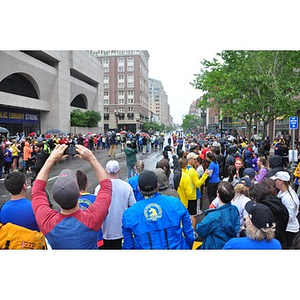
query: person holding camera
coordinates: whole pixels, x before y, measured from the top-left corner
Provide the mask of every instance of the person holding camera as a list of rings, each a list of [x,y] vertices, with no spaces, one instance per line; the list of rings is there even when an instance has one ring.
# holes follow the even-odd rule
[[[111,201],[112,191],[112,183],[105,170],[91,151],[83,145],[76,145],[76,156],[90,164],[101,187],[97,195],[95,202],[85,210],[81,210],[78,203],[78,199],[80,196],[80,191],[75,172],[69,169],[65,169],[60,173],[53,186],[52,191],[53,198],[60,207],[59,212],[49,207],[47,196],[45,190],[46,185],[53,167],[57,162],[64,158],[64,152],[68,145],[58,144],[53,150],[38,174],[32,189],[32,207],[38,226],[47,239],[52,249],[98,249],[97,243],[100,229],[105,218],[106,218]]]
[[[127,173],[127,177],[128,179],[134,176],[135,176],[136,171],[135,170],[135,165],[137,161],[137,159],[136,154],[138,153],[137,146],[135,141],[127,141],[126,143],[126,147],[124,151],[126,156]]]

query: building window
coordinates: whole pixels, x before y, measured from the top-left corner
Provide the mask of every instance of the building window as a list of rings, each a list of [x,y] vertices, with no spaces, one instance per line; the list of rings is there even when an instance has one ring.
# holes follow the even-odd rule
[[[124,58],[119,58],[118,61],[118,71],[120,72],[124,72]]]
[[[133,112],[129,112],[128,114],[127,112],[127,116],[128,120],[133,120],[134,118],[134,113]]]
[[[104,75],[103,80],[104,88],[109,88],[109,76],[108,75]]]
[[[132,90],[128,90],[127,93],[127,103],[129,104],[133,104],[134,102],[134,91]]]
[[[109,59],[107,58],[103,58],[102,60],[103,68],[104,73],[105,72],[109,72]]]
[[[128,74],[127,77],[127,87],[129,88],[133,88],[134,86],[134,75],[132,74]]]
[[[109,108],[104,108],[104,112],[107,113],[109,112]]]
[[[127,58],[127,71],[134,71],[134,58]]]
[[[128,112],[133,112],[134,110],[134,108],[132,107],[128,107]]]
[[[118,87],[120,88],[124,88],[124,75],[118,75]]]

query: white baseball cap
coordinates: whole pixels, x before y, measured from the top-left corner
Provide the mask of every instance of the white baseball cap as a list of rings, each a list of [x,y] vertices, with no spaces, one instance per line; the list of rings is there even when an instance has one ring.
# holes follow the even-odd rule
[[[275,180],[277,179],[282,180],[287,182],[290,181],[290,176],[288,172],[284,171],[280,171],[278,172],[273,176],[269,178],[273,179],[271,180]]]
[[[114,174],[119,172],[120,170],[119,162],[116,160],[111,160],[107,162],[105,170],[108,172],[106,173]]]

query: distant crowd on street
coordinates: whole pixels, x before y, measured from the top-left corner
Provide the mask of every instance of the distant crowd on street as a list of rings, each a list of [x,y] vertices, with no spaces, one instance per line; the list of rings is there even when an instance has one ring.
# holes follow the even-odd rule
[[[299,216],[299,200],[300,156],[297,157],[294,168],[289,157],[289,150],[294,149],[299,150],[299,144],[297,140],[293,148],[290,135],[261,139],[236,136],[205,135],[186,132],[160,133],[146,132],[133,133],[124,131],[118,132],[113,131],[106,134],[54,134],[26,136],[18,133],[11,140],[0,136],[0,178],[12,198],[0,207],[0,249],[5,248],[9,249],[9,243],[1,238],[3,228],[9,223],[39,234],[44,240],[43,249],[137,249],[279,249],[300,249]],[[45,189],[53,166],[67,156],[74,156],[90,164],[99,183],[93,194],[87,192],[89,178],[80,170],[65,169],[59,174],[50,193]],[[162,152],[163,157],[153,170],[146,170],[143,160],[136,158],[139,151],[143,156],[154,151]],[[127,181],[119,178],[120,166],[116,156],[118,146],[125,156],[127,171]],[[105,167],[101,165],[95,156],[95,151],[105,151],[110,158]],[[26,199],[26,173],[30,173],[32,189],[31,200]],[[53,209],[51,201],[55,201],[60,206],[59,210]],[[31,243],[23,242],[23,248]],[[209,206],[204,208],[206,202]]]

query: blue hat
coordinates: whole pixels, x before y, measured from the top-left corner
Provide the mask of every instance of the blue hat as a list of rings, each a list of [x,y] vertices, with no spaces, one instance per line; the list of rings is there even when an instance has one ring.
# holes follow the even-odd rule
[[[244,177],[248,176],[251,180],[252,179],[255,177],[255,170],[252,168],[246,168],[243,172],[243,177]]]
[[[252,183],[251,184],[251,180],[247,177],[243,177],[236,183],[238,184],[242,184],[247,187],[250,187]]]

